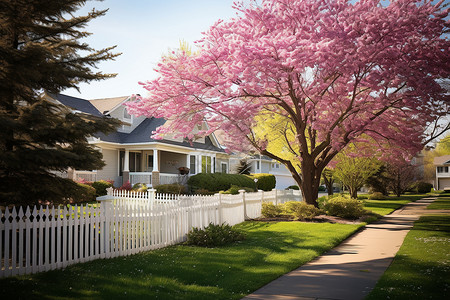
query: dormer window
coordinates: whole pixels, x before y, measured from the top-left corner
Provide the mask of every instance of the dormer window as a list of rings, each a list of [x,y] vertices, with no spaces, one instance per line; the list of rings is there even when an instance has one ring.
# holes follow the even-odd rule
[[[124,119],[131,120],[132,117],[131,116],[128,112],[126,108],[124,108],[123,117]]]

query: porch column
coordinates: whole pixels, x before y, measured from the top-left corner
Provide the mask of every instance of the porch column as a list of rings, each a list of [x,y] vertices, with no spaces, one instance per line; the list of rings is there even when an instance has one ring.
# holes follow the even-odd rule
[[[152,178],[151,182],[153,187],[160,184],[159,169],[159,165],[158,150],[154,149],[153,152],[153,163]]]
[[[202,157],[201,155],[197,155],[197,168],[196,172],[199,173],[203,172],[202,171]]]
[[[129,150],[125,149],[124,163],[123,174],[123,184],[124,184],[128,181],[130,181],[130,177],[129,172],[130,172],[129,167]]]

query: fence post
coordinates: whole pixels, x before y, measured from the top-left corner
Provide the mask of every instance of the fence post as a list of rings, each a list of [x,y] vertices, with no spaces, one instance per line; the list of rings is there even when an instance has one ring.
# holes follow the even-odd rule
[[[114,196],[112,196],[112,187],[110,191],[107,188],[108,195],[97,197],[96,200],[100,203],[101,215],[103,220],[102,225],[100,232],[101,237],[99,238],[103,241],[104,249],[102,249],[101,257],[110,258],[112,239],[110,235],[110,229],[113,224],[114,206]]]
[[[218,195],[219,201],[219,225],[223,224],[223,214],[222,199],[222,195],[221,193],[219,193],[215,195]]]
[[[150,202],[150,209],[153,210],[153,208],[155,200],[155,196],[156,190],[152,188],[147,190],[147,195],[148,199]]]
[[[243,202],[244,214],[244,220],[248,220],[250,219],[247,215],[246,203],[245,190],[239,190],[240,195],[242,195]]]
[[[271,191],[274,191],[275,197],[275,205],[279,204],[278,203],[277,190],[278,189],[274,189]]]

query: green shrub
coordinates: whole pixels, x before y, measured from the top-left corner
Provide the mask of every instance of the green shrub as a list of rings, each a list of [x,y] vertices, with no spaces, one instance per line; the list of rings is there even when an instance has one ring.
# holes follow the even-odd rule
[[[261,213],[264,217],[268,218],[272,218],[280,216],[282,214],[283,210],[282,204],[274,205],[273,203],[269,202],[266,202],[262,203],[262,208]]]
[[[133,191],[142,192],[146,192],[148,188],[146,184],[142,183],[137,183],[133,185],[132,189]]]
[[[366,212],[361,201],[355,199],[351,199],[343,197],[344,196],[340,196],[328,200],[325,205],[325,209],[328,215],[336,216],[348,219],[356,219],[362,216]]]
[[[220,246],[245,239],[244,235],[227,224],[217,225],[211,223],[203,229],[193,228],[187,235],[187,239],[186,244],[207,247],[213,247]]]
[[[256,183],[257,189],[260,190],[266,191],[270,191],[275,188],[276,184],[276,180],[275,176],[271,174],[260,173],[258,174],[251,174],[246,176],[249,176],[252,180],[259,179]]]
[[[314,218],[316,216],[320,215],[321,211],[321,210],[317,208],[313,205],[310,205],[302,201],[303,202],[295,201],[289,201],[284,204],[284,208],[286,213],[293,215],[296,219],[301,220],[310,220]]]
[[[113,186],[113,184],[104,180],[100,180],[92,183],[92,187],[96,190],[96,197],[106,195],[107,193],[106,189]]]
[[[319,207],[323,209],[324,207],[326,202],[328,201],[328,197],[326,196],[322,196],[317,199],[317,200]]]
[[[235,195],[239,194],[239,191],[242,190],[243,190],[248,193],[251,192],[255,192],[254,189],[246,187],[239,187],[235,185],[232,185],[228,190],[224,191],[220,191],[219,193],[224,194],[230,194]]]
[[[385,197],[381,192],[375,192],[371,194],[368,197],[369,200],[382,200],[386,199],[386,195]]]
[[[255,185],[253,180],[247,176],[238,174],[211,173],[200,173],[189,177],[188,184],[193,192],[195,194],[198,189],[205,189],[211,192],[227,191],[233,185],[254,189]]]
[[[77,186],[67,192],[68,198],[68,202],[71,203],[91,202],[96,200],[96,189],[93,187],[89,185],[85,184],[77,183]]]
[[[153,188],[157,190],[156,191],[157,193],[176,194],[185,194],[186,192],[186,187],[182,185],[178,184],[161,184],[163,185],[158,185]]]
[[[321,185],[320,187],[319,185],[318,191],[321,192],[325,191],[326,189],[326,187]]]
[[[415,191],[418,193],[429,193],[433,187],[433,185],[427,182],[419,182],[415,183]]]
[[[286,189],[299,190],[301,189],[296,185],[292,185],[290,186]]]

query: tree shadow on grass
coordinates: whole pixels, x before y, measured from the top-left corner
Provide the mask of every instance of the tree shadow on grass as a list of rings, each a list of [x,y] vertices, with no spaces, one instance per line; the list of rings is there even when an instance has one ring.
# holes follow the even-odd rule
[[[0,293],[7,298],[22,299],[53,299],[58,297],[84,299],[112,299],[131,298],[140,299],[145,298],[158,299],[238,299],[283,274],[314,258],[332,247],[359,227],[355,226],[343,227],[338,224],[306,224],[299,226],[292,222],[288,225],[276,224],[258,224],[249,222],[241,225],[242,229],[249,233],[245,241],[221,248],[204,248],[179,245],[126,257],[94,261],[87,263],[74,265],[62,270],[0,280]],[[294,234],[282,230],[282,226],[291,226]]]

